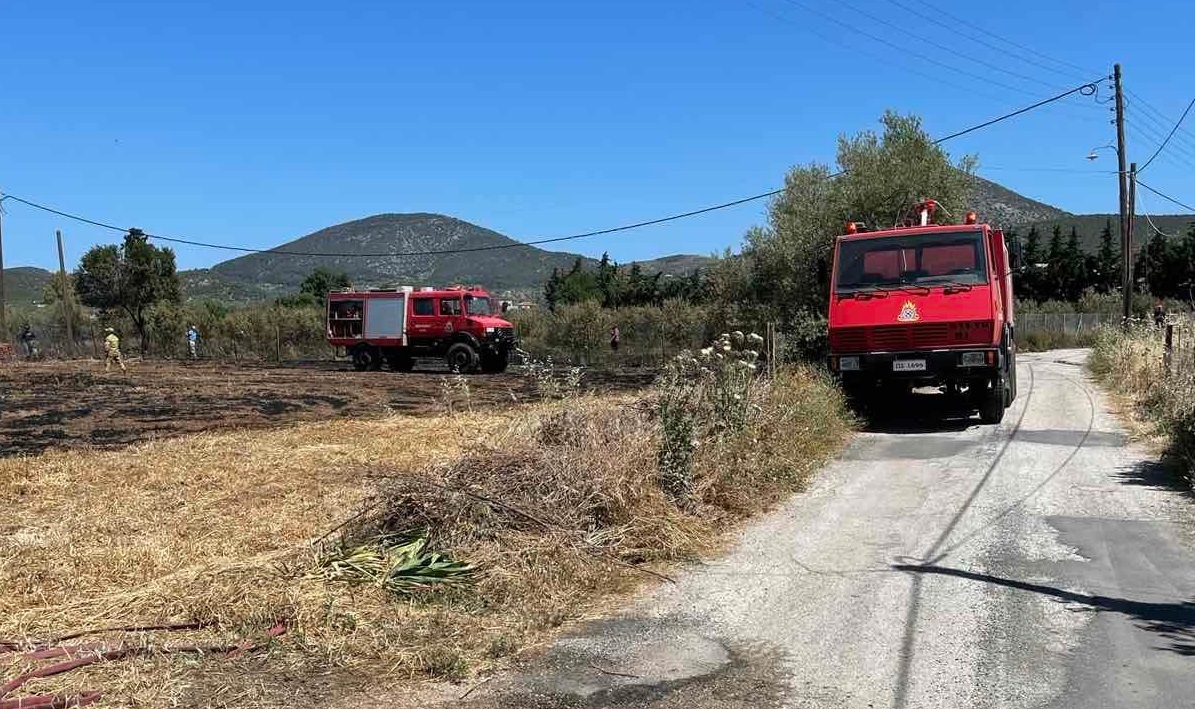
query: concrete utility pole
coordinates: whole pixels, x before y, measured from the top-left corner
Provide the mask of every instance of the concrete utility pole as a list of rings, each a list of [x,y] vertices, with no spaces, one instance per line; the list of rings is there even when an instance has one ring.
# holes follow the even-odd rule
[[[1118,62],[1114,67],[1115,110],[1116,116],[1119,196],[1120,231],[1122,250],[1122,316],[1126,322],[1131,315],[1132,293],[1132,258],[1129,221],[1128,174],[1126,170],[1126,157],[1124,107],[1121,66]]]
[[[61,230],[56,230],[57,249],[58,253],[60,286],[62,290],[59,294],[60,303],[66,331],[66,356],[74,357],[75,343],[73,335],[72,310],[70,302],[71,292],[65,269],[64,251],[62,234]]]

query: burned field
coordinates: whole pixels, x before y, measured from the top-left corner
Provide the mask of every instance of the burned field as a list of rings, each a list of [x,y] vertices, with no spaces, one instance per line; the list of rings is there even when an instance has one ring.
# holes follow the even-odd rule
[[[38,453],[55,448],[108,448],[200,431],[268,427],[291,422],[382,416],[397,413],[423,415],[445,411],[445,380],[449,373],[433,365],[415,373],[354,372],[343,362],[307,362],[278,365],[243,363],[140,362],[131,364],[127,373],[107,372],[96,362],[68,362],[64,363],[12,364],[0,369],[0,456]],[[535,382],[513,371],[498,375],[479,375],[466,378],[471,407],[502,407],[535,397]],[[653,379],[651,371],[586,372],[582,386],[598,391],[620,391],[641,388]]]

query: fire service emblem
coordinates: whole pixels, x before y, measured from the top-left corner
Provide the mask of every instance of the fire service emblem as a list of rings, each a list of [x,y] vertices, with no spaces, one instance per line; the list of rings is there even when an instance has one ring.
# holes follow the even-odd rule
[[[915,322],[920,320],[920,315],[915,303],[912,301],[906,301],[902,306],[900,311],[896,318],[898,322]]]

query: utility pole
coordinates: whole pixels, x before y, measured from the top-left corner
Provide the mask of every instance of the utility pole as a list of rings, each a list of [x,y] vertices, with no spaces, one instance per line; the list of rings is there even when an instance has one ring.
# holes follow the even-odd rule
[[[1128,201],[1128,211],[1126,245],[1127,253],[1132,253],[1134,241],[1135,217],[1135,205],[1137,164],[1133,162],[1130,166],[1128,181],[1129,188]],[[1125,265],[1127,276],[1127,282],[1131,288],[1134,284],[1134,264],[1132,258],[1126,258]],[[1125,300],[1126,313],[1130,312],[1131,304],[1131,290]]]
[[[1125,125],[1121,67],[1118,62],[1114,67],[1115,111],[1116,115],[1118,170],[1120,231],[1122,250],[1122,316],[1126,324],[1131,315],[1132,291],[1132,258],[1128,214],[1128,176],[1126,168]]]
[[[69,358],[74,356],[75,343],[73,335],[72,312],[71,304],[68,302],[71,296],[65,269],[64,251],[62,234],[61,230],[56,230],[57,248],[58,252],[60,289],[59,298],[66,331],[67,342],[66,347],[66,354]]]
[[[3,244],[3,197],[0,193],[0,343],[8,342],[8,334],[4,285]]]

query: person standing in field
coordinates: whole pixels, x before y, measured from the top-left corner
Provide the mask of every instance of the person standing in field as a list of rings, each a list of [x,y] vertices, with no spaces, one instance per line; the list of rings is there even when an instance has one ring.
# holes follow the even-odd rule
[[[27,322],[24,326],[20,336],[21,341],[24,347],[27,358],[33,358],[35,351],[34,343],[36,340],[36,336]]]
[[[197,359],[197,342],[199,338],[199,334],[196,326],[191,325],[188,330],[186,336],[187,336],[189,351],[189,355],[191,359]]]
[[[610,345],[612,352],[617,352],[619,348],[621,336],[619,327],[616,323],[610,330]]]
[[[105,364],[105,371],[109,370],[112,363],[114,362],[119,365],[122,372],[127,370],[123,362],[119,347],[120,343],[119,337],[115,333],[113,328],[109,327],[104,330],[107,334],[105,338],[105,349],[106,353]]]

